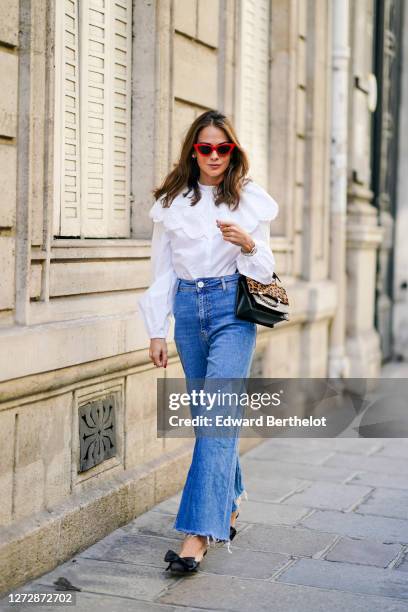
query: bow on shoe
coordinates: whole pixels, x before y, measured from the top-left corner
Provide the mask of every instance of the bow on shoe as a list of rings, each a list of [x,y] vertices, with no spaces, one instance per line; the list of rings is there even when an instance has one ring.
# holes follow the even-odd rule
[[[179,562],[187,571],[193,571],[197,566],[197,562],[194,557],[180,557],[176,552],[172,550],[168,550],[163,560],[170,563],[169,564],[166,571],[170,568],[172,563],[175,561]]]

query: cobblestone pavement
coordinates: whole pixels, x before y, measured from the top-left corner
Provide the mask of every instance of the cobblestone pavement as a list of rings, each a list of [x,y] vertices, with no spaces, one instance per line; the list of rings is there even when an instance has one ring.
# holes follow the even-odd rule
[[[181,494],[170,498],[55,569],[13,592],[54,592],[53,581],[63,576],[82,589],[77,595],[75,610],[107,612],[151,612],[207,610],[295,612],[408,612],[408,439],[293,439],[268,440],[242,457],[241,461],[248,498],[242,502],[237,523],[238,533],[231,546],[232,554],[224,547],[209,550],[196,575],[178,578],[169,576],[162,558],[169,547],[178,551],[182,535],[171,528]],[[6,595],[0,602],[0,610],[33,610],[32,605],[10,606]],[[63,606],[40,606],[37,610],[63,610]]]

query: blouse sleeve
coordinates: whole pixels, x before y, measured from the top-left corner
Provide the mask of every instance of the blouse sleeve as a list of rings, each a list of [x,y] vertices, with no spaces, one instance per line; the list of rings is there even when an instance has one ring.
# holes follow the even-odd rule
[[[151,245],[151,251],[150,286],[137,301],[139,311],[143,319],[145,327],[150,338],[166,338],[169,330],[170,324],[169,316],[173,313],[173,302],[177,279],[177,275],[172,264],[172,256],[170,242],[165,230],[163,222],[153,217],[154,221],[153,231]]]
[[[246,256],[240,252],[237,258],[236,264],[239,272],[244,275],[249,277],[263,284],[268,284],[272,282],[273,278],[273,273],[275,269],[275,259],[272,251],[270,247],[270,220],[265,220],[259,222],[252,232],[249,232],[253,239],[257,248],[256,254],[250,256]]]

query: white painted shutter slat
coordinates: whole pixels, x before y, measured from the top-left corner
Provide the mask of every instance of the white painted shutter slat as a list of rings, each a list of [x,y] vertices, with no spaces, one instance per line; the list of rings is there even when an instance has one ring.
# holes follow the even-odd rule
[[[240,117],[240,139],[244,148],[249,152],[251,162],[250,175],[261,185],[267,188],[268,180],[268,151],[269,97],[269,24],[270,19],[269,0],[242,0],[241,27],[241,62],[240,97],[241,102]]]
[[[63,32],[62,51],[58,56],[61,63],[60,81],[59,112],[56,113],[61,131],[60,146],[56,153],[60,165],[60,169],[56,178],[60,206],[59,215],[56,220],[56,226],[57,233],[67,236],[79,236],[81,219],[80,214],[80,139],[79,84],[79,55],[78,0],[65,0],[60,6],[57,18]]]
[[[109,5],[109,0],[105,3],[99,3],[94,0],[81,0],[81,86],[81,150],[82,156],[81,163],[83,171],[82,190],[82,203],[83,219],[81,237],[107,237],[109,232],[108,223],[108,214],[109,198],[105,188],[105,176],[108,171],[107,163],[109,154],[106,130],[107,126],[106,118],[108,89],[106,74],[108,70],[107,63],[107,57],[109,50],[107,35],[109,18],[105,5]]]
[[[115,0],[113,9],[112,22],[113,51],[112,56],[112,113],[111,117],[112,151],[113,162],[111,187],[112,191],[112,205],[110,209],[110,225],[112,236],[128,236],[130,232],[130,156],[131,102],[131,37],[132,17],[131,12],[132,0]]]

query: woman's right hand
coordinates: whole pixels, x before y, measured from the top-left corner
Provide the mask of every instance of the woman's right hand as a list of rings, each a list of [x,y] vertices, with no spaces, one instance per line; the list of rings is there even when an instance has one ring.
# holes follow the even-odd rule
[[[149,352],[149,356],[152,362],[158,367],[162,366],[166,369],[168,359],[166,339],[162,338],[151,338]]]

